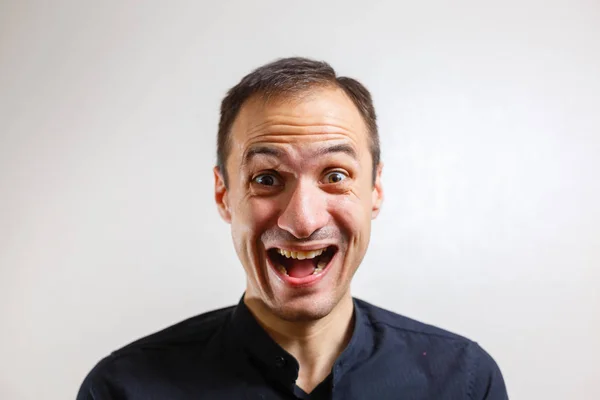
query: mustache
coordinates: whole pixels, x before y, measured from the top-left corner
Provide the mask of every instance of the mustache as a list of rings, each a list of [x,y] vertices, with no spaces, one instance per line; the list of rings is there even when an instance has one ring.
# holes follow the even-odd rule
[[[298,243],[298,244],[316,241],[334,240],[343,242],[345,241],[345,237],[340,230],[335,227],[328,227],[330,226],[320,228],[312,233],[310,236],[303,238],[298,238],[291,233],[278,227],[267,230],[261,236],[261,240],[263,243],[282,242],[291,244]]]

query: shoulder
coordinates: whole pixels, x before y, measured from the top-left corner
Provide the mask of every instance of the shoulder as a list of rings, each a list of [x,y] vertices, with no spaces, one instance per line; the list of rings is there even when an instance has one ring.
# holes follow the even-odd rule
[[[96,364],[86,377],[79,391],[78,400],[113,398],[120,398],[119,391],[119,384],[141,376],[150,377],[154,375],[159,376],[164,368],[186,365],[186,361],[192,357],[218,357],[222,336],[223,328],[227,323],[235,307],[227,307],[195,316],[139,339],[111,353]]]
[[[468,339],[459,335],[437,327],[407,317],[396,313],[373,305],[363,300],[355,299],[355,302],[365,317],[363,322],[376,329],[387,329],[392,331],[399,335],[410,336],[423,339],[444,341],[458,345],[467,345],[473,343]]]
[[[460,370],[461,379],[467,384],[466,391],[469,399],[508,399],[503,378],[497,363],[477,342],[455,333],[421,322],[373,305],[362,300],[355,299],[355,303],[364,317],[362,322],[367,325],[374,334],[375,340],[380,342],[376,345],[388,349],[390,353],[395,354],[404,361],[410,363],[414,360],[420,360],[416,365],[427,365],[428,372],[434,374],[456,373]],[[436,368],[434,373],[431,366]],[[424,363],[425,358],[428,362]]]
[[[170,350],[174,348],[190,346],[196,346],[210,340],[223,326],[229,318],[235,307],[233,306],[204,313],[190,318],[170,326],[157,332],[136,340],[111,354],[116,357],[122,356],[142,350]]]

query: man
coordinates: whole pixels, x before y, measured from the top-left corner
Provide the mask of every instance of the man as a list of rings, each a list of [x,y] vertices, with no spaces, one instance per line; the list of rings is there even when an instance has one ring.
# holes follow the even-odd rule
[[[218,136],[218,165],[214,168],[216,205],[221,216],[231,227],[234,246],[247,275],[247,289],[238,305],[194,317],[122,348],[101,361],[85,379],[77,399],[419,399],[507,399],[502,375],[492,358],[472,341],[376,307],[350,296],[350,282],[367,250],[372,219],[378,215],[383,199],[379,142],[374,109],[369,91],[356,80],[337,76],[328,64],[301,58],[287,58],[259,67],[233,87],[222,102]]]

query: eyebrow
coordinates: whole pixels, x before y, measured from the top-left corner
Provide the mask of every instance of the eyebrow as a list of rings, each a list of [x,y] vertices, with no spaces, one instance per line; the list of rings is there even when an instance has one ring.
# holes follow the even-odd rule
[[[356,151],[353,147],[348,144],[341,143],[343,144],[337,144],[325,147],[318,149],[315,155],[318,157],[334,153],[343,153],[348,155],[355,159],[359,159]]]
[[[280,157],[284,154],[278,149],[273,147],[263,146],[256,146],[251,148],[245,153],[242,165],[243,167],[248,165],[255,156],[261,155],[265,155],[275,157]]]
[[[243,163],[244,166],[249,164],[253,158],[259,155],[265,155],[280,158],[284,156],[284,152],[283,152],[277,148],[268,146],[256,146],[249,149],[244,156]],[[359,159],[356,151],[350,144],[334,144],[334,145],[322,147],[315,152],[314,157],[320,157],[334,153],[343,153],[348,155],[355,159]]]

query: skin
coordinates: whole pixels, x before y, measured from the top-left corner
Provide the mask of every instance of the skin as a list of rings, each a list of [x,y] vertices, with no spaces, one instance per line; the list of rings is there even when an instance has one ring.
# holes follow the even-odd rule
[[[230,224],[234,246],[247,275],[247,287],[244,301],[257,320],[276,341],[299,361],[300,369],[297,384],[309,392],[328,375],[335,360],[344,349],[351,335],[353,307],[349,284],[367,250],[372,220],[378,215],[383,199],[380,164],[377,168],[376,179],[372,180],[372,163],[368,129],[354,104],[340,88],[324,87],[293,98],[265,100],[253,97],[243,105],[232,127],[230,152],[226,164],[229,179],[227,188],[219,169],[215,168],[215,198],[221,217]],[[307,287],[293,287],[285,283],[268,260],[267,250],[274,247],[301,250],[330,246],[337,247],[337,252],[322,279]]]

